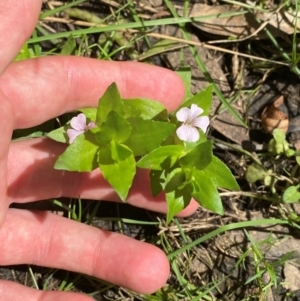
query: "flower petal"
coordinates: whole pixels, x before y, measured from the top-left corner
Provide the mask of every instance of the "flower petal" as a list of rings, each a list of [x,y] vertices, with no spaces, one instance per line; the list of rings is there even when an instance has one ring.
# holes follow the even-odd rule
[[[197,129],[194,127],[188,125],[182,124],[176,131],[176,133],[180,140],[190,142],[195,142],[200,139],[200,135]]]
[[[69,138],[69,144],[72,144],[78,135],[82,134],[86,131],[82,130],[78,131],[79,130],[72,129],[68,129],[67,132],[67,134]]]
[[[195,104],[192,104],[191,106],[191,110],[194,115],[194,113],[197,114],[197,116],[203,113],[203,109]]]
[[[185,122],[189,119],[191,110],[189,108],[183,107],[185,108],[181,108],[176,114],[176,117],[178,121]]]
[[[97,127],[96,123],[92,121],[90,122],[89,123],[86,127],[86,129],[91,129]]]
[[[70,124],[72,127],[74,129],[79,131],[87,129],[86,128],[86,116],[82,113],[81,113],[75,117],[72,118]]]
[[[193,125],[194,126],[199,128],[205,133],[207,130],[207,128],[209,124],[209,120],[208,116],[201,116],[203,117],[199,117],[194,120]]]
[[[195,104],[192,104],[191,107],[190,111],[189,122],[193,123],[193,122],[199,115],[203,113],[203,109],[199,107]]]

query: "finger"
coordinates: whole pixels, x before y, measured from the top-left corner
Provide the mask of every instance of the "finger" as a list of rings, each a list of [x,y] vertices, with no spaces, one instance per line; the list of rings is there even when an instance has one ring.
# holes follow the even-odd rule
[[[7,164],[9,172],[8,177],[8,194],[9,202],[24,202],[37,201],[43,199],[57,198],[62,196],[67,197],[79,197],[87,199],[103,200],[120,201],[116,194],[111,187],[105,180],[98,169],[90,173],[67,172],[54,169],[54,164],[57,158],[65,149],[64,145],[50,140],[50,139],[43,138],[15,142],[11,144]],[[154,198],[150,190],[149,174],[147,170],[138,170],[131,190],[129,194],[127,202],[133,205],[143,208],[163,213],[167,213],[167,207],[164,194],[160,194],[158,197]],[[197,207],[197,202],[192,202],[190,206],[180,215],[184,216],[189,215],[195,211]]]
[[[35,301],[90,301],[95,300],[87,296],[77,293],[66,292],[56,291],[49,292],[40,290],[36,290],[22,285],[14,282],[0,280],[0,292],[1,300],[8,301],[22,301],[26,300]]]
[[[11,138],[11,134],[13,130],[13,119],[9,117],[12,116],[13,112],[11,104],[4,99],[0,101],[0,111],[2,115],[8,118],[0,118],[0,126],[1,130],[0,141],[0,180],[1,178],[0,185],[0,227],[6,215],[7,210],[9,201],[7,197],[7,159]],[[1,92],[0,95],[1,98]]]
[[[41,123],[68,111],[72,111],[84,106],[96,106],[100,97],[112,82],[116,82],[122,96],[126,98],[135,97],[142,97],[161,101],[170,111],[178,107],[184,96],[184,87],[180,78],[173,71],[145,64],[130,62],[112,62],[76,57],[45,57],[11,64],[0,78],[0,88],[14,107],[15,128],[27,128]]]
[[[159,249],[149,244],[135,240],[119,234],[100,230],[47,212],[31,212],[23,210],[9,209],[7,217],[0,231],[0,238],[2,242],[0,250],[0,265],[24,264],[25,263],[62,269],[87,274],[141,293],[153,293],[166,283],[170,270],[168,261],[164,253]]]
[[[0,13],[1,17],[0,28],[0,75],[9,63],[13,60],[20,50],[25,42],[30,36],[36,24],[39,14],[41,8],[42,0],[34,0],[36,1],[28,0],[17,1],[11,0],[0,0]]]

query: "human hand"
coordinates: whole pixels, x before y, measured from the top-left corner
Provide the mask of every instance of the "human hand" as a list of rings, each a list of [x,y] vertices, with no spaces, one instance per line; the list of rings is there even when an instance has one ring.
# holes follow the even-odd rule
[[[85,198],[89,199],[119,201],[116,195],[97,170],[91,173],[70,173],[54,170],[53,166],[56,159],[63,151],[65,146],[43,138],[11,142],[11,136],[13,129],[32,127],[54,117],[81,107],[96,106],[99,98],[112,82],[116,82],[123,97],[143,97],[159,100],[170,110],[175,109],[182,100],[184,93],[183,85],[177,76],[170,71],[142,64],[110,62],[74,57],[47,57],[29,60],[16,63],[11,62],[33,30],[40,11],[41,1],[20,1],[0,0],[1,21],[0,30],[1,51],[0,62],[0,110],[1,145],[0,152],[0,225],[0,265],[31,264],[63,269],[88,274],[142,293],[152,293],[164,284],[169,274],[169,265],[165,254],[156,247],[118,234],[104,231],[46,212],[33,212],[25,210],[7,209],[12,202],[21,203],[64,196]],[[1,300],[76,300],[85,301],[91,298],[77,294],[62,292],[43,292],[24,287],[16,283],[0,280],[0,292]],[[159,212],[166,212],[166,204],[162,195],[154,200],[149,189],[147,172],[138,172],[127,203]],[[193,201],[180,215],[188,215],[195,211],[197,204]]]

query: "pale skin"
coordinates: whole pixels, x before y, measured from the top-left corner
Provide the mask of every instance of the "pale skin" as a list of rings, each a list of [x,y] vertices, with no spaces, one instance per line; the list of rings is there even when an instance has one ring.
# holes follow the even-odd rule
[[[169,264],[165,254],[159,249],[151,245],[114,233],[106,232],[62,217],[48,212],[35,212],[24,210],[8,209],[11,202],[22,203],[65,196],[101,200],[120,201],[98,171],[87,174],[69,173],[53,170],[53,164],[65,146],[44,138],[11,143],[11,134],[14,129],[28,128],[65,113],[87,106],[96,106],[98,99],[112,82],[116,82],[123,97],[144,97],[161,101],[170,111],[178,107],[184,96],[183,84],[173,72],[144,64],[132,63],[107,62],[85,58],[69,57],[47,57],[14,63],[12,61],[31,34],[37,21],[41,6],[42,0],[24,0],[20,1],[0,0],[0,54],[0,126],[1,130],[0,141],[0,266],[19,264],[31,264],[63,269],[88,274],[142,293],[151,293],[163,286],[169,275]],[[29,300],[34,301],[57,301],[64,300],[81,301],[92,300],[88,297],[80,294],[61,292],[44,292],[0,279],[0,300],[9,301]],[[128,202],[132,205],[163,213],[167,212],[163,195],[153,199],[148,188],[148,177],[146,172],[139,172],[129,196]],[[194,201],[180,215],[185,216],[192,214],[198,206]]]

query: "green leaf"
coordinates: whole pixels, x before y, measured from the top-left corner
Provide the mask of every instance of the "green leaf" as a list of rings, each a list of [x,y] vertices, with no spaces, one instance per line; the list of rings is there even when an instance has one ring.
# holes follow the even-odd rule
[[[203,116],[209,116],[210,111],[211,107],[212,99],[212,85],[208,85],[205,90],[203,90],[198,93],[194,96],[182,104],[178,110],[183,107],[189,107],[193,104],[195,104],[199,107],[203,109],[205,111],[200,115]]]
[[[123,143],[133,150],[134,156],[142,156],[157,148],[174,130],[176,126],[167,122],[162,122],[150,120],[145,120],[139,117],[135,118],[130,118],[127,120],[130,124],[132,129],[130,137]]]
[[[177,41],[172,41],[168,39],[160,39],[162,40],[158,40],[158,42],[154,43],[145,53],[141,54],[138,58],[139,61],[145,60],[145,59],[158,54],[167,52],[168,51],[173,50],[184,47],[185,46]]]
[[[238,190],[239,186],[231,172],[229,168],[220,160],[216,157],[212,155],[212,160],[210,164],[206,166],[207,167],[203,170],[207,177],[209,178],[215,183],[216,187],[233,190]]]
[[[70,19],[74,19],[73,18],[85,21],[92,23],[103,23],[103,20],[100,18],[95,14],[90,12],[83,9],[75,8],[66,8],[65,10],[64,8],[64,13],[68,15]]]
[[[112,83],[107,89],[104,94],[99,100],[97,111],[96,120],[96,122],[100,128],[102,123],[106,120],[107,115],[113,110],[122,115],[124,114],[123,102],[121,100],[119,92],[117,87],[115,83]]]
[[[268,152],[278,155],[283,153],[287,154],[287,153],[289,150],[289,145],[287,141],[285,140],[281,143],[280,141],[280,143],[273,138],[273,139],[270,140],[268,144]]]
[[[137,167],[158,170],[167,169],[165,168],[170,168],[175,164],[179,157],[182,153],[183,149],[183,145],[166,145],[168,146],[163,146],[156,149],[146,155],[137,162]]]
[[[299,202],[300,198],[300,193],[299,191],[300,185],[296,185],[298,186],[291,186],[287,188],[284,192],[283,197],[283,201],[286,203],[294,203]]]
[[[168,113],[165,107],[159,102],[151,100],[145,99],[124,99],[124,104],[125,118],[134,117],[140,117],[144,119],[146,119],[167,120],[168,116]]]
[[[187,189],[183,189],[181,190],[172,191],[167,193],[166,194],[166,198],[168,209],[167,215],[167,219],[166,223],[168,224],[172,219],[175,215],[182,211],[189,203],[191,199],[191,197]]]
[[[268,146],[268,151],[274,154],[280,154],[284,153],[288,156],[293,155],[293,150],[290,150],[288,142],[286,141],[286,137],[285,133],[281,130],[279,129],[275,129],[272,133],[274,138],[269,141]]]
[[[286,149],[285,151],[285,155],[288,157],[294,156],[295,154],[295,150],[291,149]]]
[[[286,136],[284,132],[282,130],[278,129],[274,129],[274,131],[272,133],[273,136],[276,141],[276,142],[281,144],[286,140]]]
[[[15,61],[19,61],[27,59],[34,58],[35,56],[34,51],[30,48],[28,47],[28,43],[25,43],[24,45],[17,56],[14,60]]]
[[[126,119],[134,117],[141,117],[142,115],[142,111],[137,108],[134,104],[135,99],[125,99],[123,103],[124,107],[124,113],[123,117]],[[145,119],[147,118],[142,118]]]
[[[129,123],[116,112],[115,111],[111,111],[107,116],[106,120],[102,124],[100,130],[95,136],[96,140],[101,144],[103,145],[108,143],[113,140],[119,143],[121,143],[126,140],[129,136],[131,132],[131,128]]]
[[[267,186],[271,187],[271,189],[272,189],[277,181],[276,177],[274,177],[274,173],[272,176],[273,170],[271,169],[267,171],[267,174],[264,179],[264,184]]]
[[[99,167],[104,177],[114,189],[122,200],[125,201],[127,197],[129,190],[132,185],[133,179],[136,172],[135,159],[132,152],[129,148],[124,145],[113,142],[101,148],[100,147],[99,155],[98,159]]]
[[[179,189],[184,187],[186,183],[186,176],[184,171],[179,167],[180,168],[176,168],[169,173],[166,180],[166,184],[165,189],[166,193],[169,192]]]
[[[168,207],[167,220],[167,225],[175,215],[181,211],[190,203],[192,190],[190,183],[186,183],[186,179],[184,171],[180,168],[175,168],[168,176],[166,182],[165,190],[166,194],[166,199]]]
[[[55,164],[55,169],[72,171],[87,172],[91,171],[97,168],[98,164],[97,163],[97,153],[100,147],[93,141],[93,137],[91,133],[87,132],[78,136],[71,145],[69,145],[63,154],[59,156]]]
[[[81,112],[87,117],[87,124],[89,123],[89,119],[90,121],[94,121],[96,120],[97,110],[96,108],[88,107],[86,108],[82,108],[77,110]]]
[[[201,170],[211,163],[212,159],[212,141],[207,140],[206,142],[199,144],[195,147],[186,155],[180,159],[180,166],[194,169],[193,168]]]
[[[224,213],[222,202],[218,191],[216,185],[213,181],[213,180],[208,177],[207,176],[205,172],[200,170],[198,170],[193,173],[194,180],[193,178],[194,190],[192,196],[201,206],[213,212],[218,214],[223,215]]]
[[[178,70],[175,72],[179,75],[183,82],[185,87],[185,97],[183,103],[187,101],[189,99],[193,97],[193,95],[190,90],[192,79],[192,74],[191,69],[188,65],[187,67],[182,67]]]
[[[150,186],[153,197],[155,197],[164,190],[166,183],[166,171],[164,170],[151,170],[149,175],[150,177]]]
[[[70,34],[61,51],[61,54],[64,55],[74,55],[76,50],[76,42],[74,37],[73,34]]]
[[[267,173],[264,168],[260,165],[256,163],[253,163],[247,167],[245,175],[246,180],[250,183],[254,183],[259,180],[263,180],[267,175]]]
[[[69,127],[70,126],[66,125],[64,126],[54,130],[47,134],[47,137],[58,142],[64,143],[68,143],[68,137],[66,132]]]

